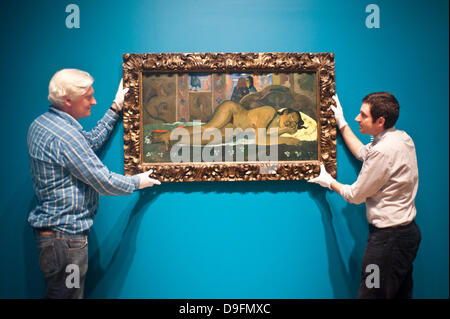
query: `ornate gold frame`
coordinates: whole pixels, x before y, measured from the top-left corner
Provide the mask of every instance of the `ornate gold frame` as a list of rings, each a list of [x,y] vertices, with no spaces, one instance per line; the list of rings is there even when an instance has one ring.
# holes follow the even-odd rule
[[[336,153],[336,124],[333,113],[329,106],[335,103],[331,98],[335,93],[334,53],[151,53],[147,54],[123,54],[123,67],[124,87],[130,88],[125,98],[123,115],[124,127],[124,166],[125,174],[129,175],[143,172],[149,169],[153,169],[152,177],[164,182],[199,181],[247,181],[270,180],[294,180],[309,179],[318,175],[320,168],[320,161],[299,161],[279,162],[276,174],[262,174],[260,169],[268,164],[263,162],[253,162],[237,163],[233,162],[217,163],[142,163],[141,149],[142,145],[142,123],[140,107],[140,96],[142,88],[140,80],[143,72],[165,73],[210,72],[224,73],[241,72],[289,72],[314,71],[318,73],[319,87],[318,93],[319,97],[318,122],[319,137],[318,141],[319,149],[318,153],[327,170],[335,178],[337,174]]]

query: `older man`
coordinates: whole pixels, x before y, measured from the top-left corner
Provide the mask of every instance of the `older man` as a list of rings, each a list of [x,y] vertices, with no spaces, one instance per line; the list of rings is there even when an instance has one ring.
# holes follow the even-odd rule
[[[104,116],[91,131],[85,132],[77,120],[90,116],[92,106],[96,105],[92,84],[94,80],[87,72],[75,69],[64,69],[57,72],[52,78],[49,84],[49,99],[52,104],[46,113],[40,116],[31,124],[28,134],[28,147],[33,184],[38,203],[36,207],[30,212],[28,220],[33,228],[40,255],[40,268],[45,277],[47,298],[83,298],[84,283],[88,262],[88,233],[97,212],[99,195],[120,195],[129,194],[138,189],[152,186],[161,183],[149,177],[149,172],[130,176],[124,176],[111,172],[104,166],[95,153],[107,140],[120,116],[125,94],[128,89],[123,89],[121,81],[113,103]]]
[[[399,103],[390,92],[378,92],[367,95],[364,99],[359,113],[355,120],[359,123],[361,133],[373,136],[373,141],[364,146],[351,130],[344,118],[343,111],[337,96],[333,97],[337,106],[332,108],[335,114],[336,121],[347,146],[355,157],[364,163],[356,181],[351,185],[344,185],[331,178],[322,165],[320,175],[310,181],[338,192],[347,202],[358,204],[366,202],[366,213],[369,223],[369,235],[363,261],[359,298],[412,298],[412,267],[421,239],[420,230],[414,221],[416,210],[414,201],[418,187],[418,171],[415,147],[411,137],[403,131],[398,130],[394,127],[399,115]],[[379,269],[380,281],[371,282],[373,276],[368,276]]]

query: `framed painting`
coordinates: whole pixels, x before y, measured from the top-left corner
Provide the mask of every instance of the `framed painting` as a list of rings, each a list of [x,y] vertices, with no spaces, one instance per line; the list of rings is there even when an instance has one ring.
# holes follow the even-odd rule
[[[335,94],[334,55],[330,53],[164,53],[150,54],[124,54],[123,59],[124,86],[129,88],[124,105],[124,162],[126,174],[134,174],[153,169],[151,176],[163,182],[206,181],[302,180],[317,176],[322,162],[332,176],[336,177],[336,125],[330,105],[335,104],[331,97]]]

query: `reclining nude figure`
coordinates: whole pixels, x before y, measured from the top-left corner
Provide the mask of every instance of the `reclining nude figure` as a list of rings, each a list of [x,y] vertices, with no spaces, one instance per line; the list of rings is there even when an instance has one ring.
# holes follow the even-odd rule
[[[273,106],[263,106],[248,110],[238,103],[231,101],[226,101],[218,106],[211,120],[203,125],[190,127],[179,128],[166,132],[152,132],[151,137],[152,143],[164,142],[167,150],[171,144],[175,144],[178,140],[172,140],[178,137],[181,139],[182,132],[189,135],[191,145],[198,144],[205,145],[217,140],[215,133],[220,132],[221,138],[221,142],[225,142],[227,138],[231,138],[237,134],[230,135],[229,132],[238,129],[246,130],[252,128],[255,135],[257,145],[283,144],[292,145],[300,145],[301,140],[291,137],[280,137],[285,133],[294,134],[300,129],[304,123],[299,112],[289,109],[278,111]],[[271,142],[270,135],[275,129],[277,129],[277,139]],[[232,129],[227,131],[226,129]]]

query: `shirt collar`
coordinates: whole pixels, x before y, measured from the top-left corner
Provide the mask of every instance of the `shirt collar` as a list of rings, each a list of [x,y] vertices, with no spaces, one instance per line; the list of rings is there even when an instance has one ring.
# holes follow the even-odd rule
[[[49,106],[49,111],[55,113],[77,129],[80,130],[82,130],[83,129],[80,123],[74,118],[69,114],[63,111],[52,105]]]
[[[383,131],[373,138],[373,143],[376,143],[383,139],[387,134],[396,130],[395,127],[392,127]]]

